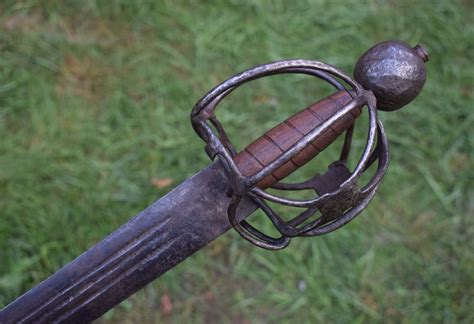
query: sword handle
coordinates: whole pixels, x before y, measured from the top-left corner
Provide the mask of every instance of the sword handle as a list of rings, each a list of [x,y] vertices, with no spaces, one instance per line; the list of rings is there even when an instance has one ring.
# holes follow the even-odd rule
[[[265,133],[264,135],[254,141],[234,157],[234,161],[244,176],[251,176],[255,174],[273,161],[299,141],[302,137],[334,115],[338,110],[350,102],[352,98],[351,94],[345,90],[341,90],[297,113]],[[314,140],[303,150],[294,156],[287,162],[257,184],[259,188],[264,189],[270,187],[290,174],[305,164],[330,145],[333,141],[353,124],[356,118],[360,116],[361,112],[361,107],[356,107],[348,112],[342,119],[335,123],[318,137]]]

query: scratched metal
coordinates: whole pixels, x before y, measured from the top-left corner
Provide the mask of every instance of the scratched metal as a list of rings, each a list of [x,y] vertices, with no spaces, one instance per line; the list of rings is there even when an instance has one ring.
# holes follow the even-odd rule
[[[387,170],[389,162],[388,144],[382,123],[377,116],[377,109],[393,111],[400,108],[415,98],[423,87],[426,77],[424,64],[428,59],[426,51],[419,45],[413,48],[404,42],[396,41],[388,41],[380,43],[366,51],[357,62],[355,69],[355,80],[337,68],[319,61],[303,60],[284,60],[258,66],[244,71],[217,85],[196,103],[192,110],[191,117],[193,128],[206,144],[206,151],[211,159],[219,156],[229,176],[232,187],[229,193],[232,197],[228,214],[229,220],[235,230],[244,238],[255,245],[270,250],[284,249],[290,242],[290,238],[297,236],[312,236],[328,233],[346,224],[357,216],[369,203]],[[339,89],[344,88],[338,80],[342,80],[351,87],[349,91],[353,99],[343,107],[338,107],[337,112],[311,131],[270,163],[251,176],[244,176],[234,161],[236,151],[220,123],[214,113],[219,103],[238,87],[253,80],[282,73],[300,73],[312,75],[328,82]],[[360,108],[367,106],[369,114],[369,130],[364,150],[353,172],[348,172],[343,168],[334,168],[322,175],[313,178],[311,188],[322,188],[318,183],[331,183],[336,185],[332,191],[323,190],[324,194],[305,200],[290,199],[267,192],[257,187],[258,183],[302,151],[312,142],[356,107]],[[281,236],[272,238],[245,221],[238,221],[236,211],[243,198],[250,198],[263,210]],[[281,217],[268,205],[266,201],[307,209],[288,221]],[[358,180],[368,167],[378,159],[378,167],[370,181],[370,185],[362,188],[358,185]],[[345,167],[351,144],[353,127],[348,129],[338,164]],[[287,190],[300,190],[308,187],[306,182],[288,185],[278,183],[273,188]],[[317,211],[321,211],[321,217],[311,218]],[[212,128],[209,122],[214,125],[217,132]]]
[[[381,121],[377,119],[376,108],[383,110],[394,110],[411,101],[420,91],[424,83],[425,73],[423,63],[427,61],[426,52],[419,46],[412,48],[401,42],[392,41],[382,43],[368,50],[359,60],[355,69],[355,81],[334,67],[316,61],[294,60],[271,63],[245,71],[223,83],[204,96],[193,109],[192,116],[193,127],[206,142],[208,153],[213,159],[217,153],[221,159],[193,176],[133,218],[123,226],[34,288],[13,302],[0,312],[0,323],[47,323],[54,322],[80,323],[92,321],[201,248],[233,226],[247,226],[243,219],[258,207],[262,208],[270,218],[277,219],[262,199],[298,207],[305,207],[309,209],[321,208],[326,215],[322,221],[317,221],[307,228],[292,228],[304,220],[310,214],[305,212],[280,228],[283,236],[265,245],[265,236],[256,233],[255,244],[268,248],[281,248],[287,245],[291,235],[309,236],[320,235],[339,228],[357,216],[372,198],[387,168],[389,160],[388,144]],[[352,131],[348,131],[339,164],[333,165],[326,175],[299,186],[309,185],[322,196],[308,201],[296,201],[272,195],[252,186],[280,166],[291,156],[299,152],[328,125],[324,124],[311,132],[285,154],[250,179],[243,177],[233,162],[232,156],[235,152],[217,119],[213,118],[213,110],[219,101],[239,85],[258,77],[286,72],[311,74],[320,77],[339,88],[332,76],[339,77],[351,86],[356,94],[353,101],[338,111],[328,123],[333,123],[354,106],[367,103],[369,114],[369,131],[367,144],[360,161],[352,173],[345,169]],[[374,177],[362,189],[356,186],[357,177],[377,160],[378,164]],[[219,139],[204,123],[208,118],[222,135]],[[298,183],[285,187],[297,189]],[[372,149],[376,137],[378,144]]]
[[[367,51],[361,56],[356,64],[354,71],[355,80],[361,84],[366,89],[370,89],[374,94],[377,99],[377,108],[381,110],[391,111],[401,108],[413,100],[420,92],[426,80],[426,73],[424,63],[428,61],[428,56],[426,51],[419,45],[412,48],[404,42],[396,41],[388,41],[377,44]]]
[[[200,249],[225,232],[231,227],[227,219],[227,210],[229,199],[224,192],[227,185],[227,181],[219,162],[214,163],[190,178],[133,218],[127,223],[37,286],[17,299],[0,312],[0,323],[49,323],[53,322],[76,323],[91,322],[162,274]],[[239,210],[239,217],[243,218],[255,210],[255,205],[246,200]]]

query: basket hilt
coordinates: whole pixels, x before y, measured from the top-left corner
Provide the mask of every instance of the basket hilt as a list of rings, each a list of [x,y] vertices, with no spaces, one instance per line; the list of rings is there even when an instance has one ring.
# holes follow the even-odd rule
[[[357,62],[354,72],[355,80],[333,66],[318,61],[300,60],[288,60],[261,65],[238,74],[215,87],[199,101],[192,110],[191,119],[195,131],[206,143],[206,151],[211,159],[218,157],[229,176],[229,187],[228,194],[231,199],[228,210],[229,221],[241,236],[258,246],[274,250],[283,248],[289,244],[291,236],[315,236],[330,232],[346,224],[357,216],[367,205],[373,197],[388,167],[389,160],[388,143],[382,124],[377,116],[377,109],[389,111],[399,109],[415,98],[423,87],[426,76],[424,65],[428,58],[425,50],[419,45],[413,48],[400,41],[388,41],[376,45],[363,54]],[[335,93],[287,119],[250,144],[238,154],[214,112],[220,101],[242,84],[259,78],[282,73],[297,73],[310,75],[325,80],[337,89]],[[327,172],[300,183],[282,183],[281,180],[302,166],[331,144],[345,132],[345,138],[339,160],[330,165]],[[282,236],[276,238],[266,235],[244,220],[236,218],[236,211],[243,197],[252,199],[267,215]],[[349,154],[355,122],[365,106],[368,110],[369,128],[366,144],[358,163],[351,172],[345,164]],[[283,190],[294,190],[313,189],[319,196],[308,200],[295,200],[276,195],[264,190],[270,187]],[[306,209],[291,220],[283,220],[265,201]],[[377,160],[377,169],[366,185],[358,185],[359,177]],[[348,85],[347,89],[340,81]]]

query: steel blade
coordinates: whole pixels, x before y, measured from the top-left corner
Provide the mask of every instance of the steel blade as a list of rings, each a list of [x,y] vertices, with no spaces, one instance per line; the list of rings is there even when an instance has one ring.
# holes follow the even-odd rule
[[[163,197],[155,202],[107,237],[58,271],[50,277],[14,301],[0,312],[0,323],[37,322],[86,322],[94,320],[171,268],[188,257],[225,232],[231,227],[227,218],[227,210],[229,199],[225,193],[227,178],[218,161],[188,179]],[[249,201],[244,201],[239,211],[239,217],[245,217],[255,210],[255,205]]]

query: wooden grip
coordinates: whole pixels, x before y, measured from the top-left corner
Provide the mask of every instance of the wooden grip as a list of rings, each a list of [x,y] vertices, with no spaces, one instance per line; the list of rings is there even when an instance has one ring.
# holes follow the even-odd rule
[[[351,101],[352,97],[347,91],[341,90],[297,113],[283,122],[268,131],[262,136],[250,144],[242,151],[234,157],[235,162],[240,171],[246,176],[252,176],[269,164],[282,154],[305,135],[335,114],[338,110]],[[335,139],[352,125],[354,121],[361,113],[361,108],[358,107],[353,109],[340,120],[329,128],[324,132],[302,151],[256,185],[262,189],[267,188],[284,178],[316,156],[320,152],[332,143]]]

